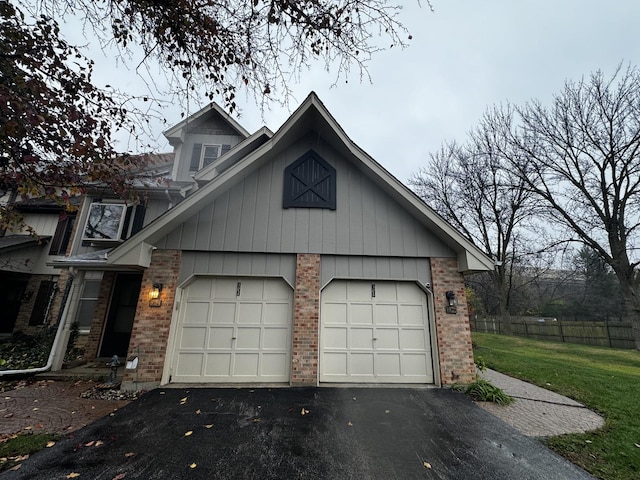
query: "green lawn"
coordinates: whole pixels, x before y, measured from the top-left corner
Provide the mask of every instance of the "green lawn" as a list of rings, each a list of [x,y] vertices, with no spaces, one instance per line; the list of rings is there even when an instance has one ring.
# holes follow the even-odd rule
[[[565,435],[544,440],[548,446],[601,479],[613,479],[636,480],[640,478],[640,352],[540,341],[511,336],[473,333],[474,355],[483,359],[488,367],[546,388],[575,399],[604,416],[606,420],[605,427],[598,431],[585,434]]]

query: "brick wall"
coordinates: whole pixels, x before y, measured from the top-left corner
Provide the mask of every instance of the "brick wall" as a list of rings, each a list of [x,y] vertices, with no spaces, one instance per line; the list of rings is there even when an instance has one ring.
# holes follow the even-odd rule
[[[441,380],[443,385],[457,383],[469,383],[475,380],[475,368],[473,356],[463,276],[457,270],[457,258],[431,258],[432,282],[435,305],[435,318]],[[457,314],[447,314],[445,309],[447,304],[446,291],[452,291],[456,294],[457,306]]]
[[[108,312],[109,304],[116,274],[107,270],[103,275],[93,319],[90,330],[85,342],[85,359],[92,360],[98,356],[100,344]]]
[[[47,323],[52,325],[57,323],[59,313],[61,308],[65,290],[69,275],[68,270],[64,270],[58,275],[31,275],[25,291],[30,291],[33,293],[31,297],[28,301],[22,302],[19,312],[16,318],[16,322],[14,327],[14,331],[20,331],[27,334],[36,334],[40,329],[40,325],[36,326],[28,326],[36,300],[39,288],[42,281],[52,281],[57,283],[58,288],[55,292],[51,307],[48,313]]]
[[[150,265],[144,272],[140,294],[128,352],[128,356],[138,356],[138,365],[136,370],[125,370],[123,388],[142,388],[146,385],[157,384],[161,380],[166,354],[168,339],[180,269],[181,259],[181,252],[177,250],[154,250]],[[163,287],[160,296],[162,303],[160,307],[150,307],[149,302],[149,293],[154,283],[161,283]]]
[[[318,380],[319,320],[320,272],[320,254],[297,254],[296,279],[294,298],[293,343],[291,385],[317,385]]]

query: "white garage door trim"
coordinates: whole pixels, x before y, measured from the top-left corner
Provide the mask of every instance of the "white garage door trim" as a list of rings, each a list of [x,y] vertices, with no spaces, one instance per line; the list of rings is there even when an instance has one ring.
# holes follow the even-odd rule
[[[320,373],[320,382],[357,383],[434,383],[433,361],[426,293],[414,282],[346,280],[333,280],[322,290],[321,297]]]
[[[193,282],[184,288],[176,327],[170,383],[273,383],[289,382],[290,378],[293,291],[282,278],[233,277],[216,276],[212,277],[196,277]]]

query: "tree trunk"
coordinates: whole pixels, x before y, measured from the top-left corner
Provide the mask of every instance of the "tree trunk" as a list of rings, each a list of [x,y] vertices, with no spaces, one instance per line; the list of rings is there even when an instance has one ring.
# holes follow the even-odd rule
[[[626,275],[616,272],[620,284],[625,306],[625,313],[624,318],[632,327],[635,346],[636,350],[640,350],[640,299],[634,287],[633,279],[628,278]]]

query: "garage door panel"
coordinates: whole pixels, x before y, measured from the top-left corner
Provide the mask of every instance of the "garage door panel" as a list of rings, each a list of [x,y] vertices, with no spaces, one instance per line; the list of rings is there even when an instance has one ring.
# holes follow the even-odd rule
[[[282,350],[286,347],[288,340],[288,334],[289,332],[287,328],[283,328],[279,329],[273,329],[265,330],[263,340],[262,346],[262,350]]]
[[[388,349],[397,351],[401,348],[400,341],[400,332],[396,329],[382,329],[378,328],[375,333],[377,338],[375,346],[378,351],[381,350]]]
[[[261,375],[265,377],[276,377],[280,375],[282,371],[288,369],[289,356],[285,353],[276,354],[268,353],[263,353],[262,358],[262,370]]]
[[[323,339],[325,347],[329,349],[347,349],[347,342],[348,332],[347,328],[341,327],[336,328],[328,327],[323,330]]]
[[[425,351],[428,349],[427,340],[424,334],[424,330],[414,330],[401,330],[401,342],[400,346],[403,351],[417,350],[421,351]]]
[[[434,383],[432,363],[430,335],[428,324],[426,294],[413,282],[346,280],[334,280],[321,292],[320,381],[327,382],[407,383]]]
[[[407,326],[411,326],[413,325],[423,327],[425,326],[425,319],[423,314],[424,308],[422,305],[399,305],[399,313],[400,325]]]
[[[349,366],[350,368],[348,373],[351,375],[360,376],[367,376],[374,377],[374,372],[373,363],[374,357],[373,353],[357,353],[351,352],[349,355]]]
[[[210,353],[206,355],[207,360],[206,364],[206,368],[204,372],[204,377],[217,377],[221,380],[227,377],[231,374],[231,368],[232,358],[230,353]]]
[[[213,282],[212,294],[210,298],[221,299],[236,300],[237,284],[238,280],[231,278],[223,278],[219,277],[217,278],[208,280],[206,279],[199,279],[192,285],[196,285],[203,281],[209,281]],[[188,289],[191,290],[192,286]]]
[[[259,363],[260,355],[257,353],[244,353],[236,352],[234,359],[235,359],[233,373],[234,377],[258,377],[259,371]]]
[[[378,355],[376,359],[377,363],[377,367],[376,371],[379,376],[400,376],[402,372],[401,369],[401,359],[399,354],[391,354],[387,355],[383,354],[382,355]]]
[[[322,316],[324,324],[328,325],[331,324],[342,324],[346,323],[347,319],[347,305],[343,303],[327,303],[322,306]]]
[[[402,357],[402,362],[403,374],[406,376],[414,376],[423,377],[427,372],[427,375],[431,373],[430,360],[426,354],[404,354]]]
[[[354,325],[361,324],[373,324],[373,307],[371,304],[367,304],[351,303],[349,311],[349,323]]]
[[[350,338],[349,347],[351,350],[358,349],[365,349],[370,350],[373,346],[373,342],[374,334],[372,328],[352,328],[350,331]]]
[[[262,330],[261,328],[242,327],[238,327],[236,331],[236,335],[235,346],[236,349],[253,349],[258,350],[260,347],[260,341]]]
[[[200,376],[204,362],[204,355],[200,353],[195,353],[191,354],[187,353],[181,353],[178,359],[176,371],[178,375],[193,376]]]
[[[185,290],[184,299],[178,321],[171,382],[288,382],[291,358],[292,301],[293,295],[289,286],[281,279],[215,277],[197,279]],[[210,298],[202,298],[207,293]]]
[[[288,326],[291,319],[291,310],[290,303],[286,302],[280,303],[268,303],[265,307],[264,318],[263,320],[266,325],[272,325],[277,326],[279,325]]]
[[[346,291],[347,298],[352,302],[356,302],[360,301],[369,302],[371,298],[371,282],[353,281],[348,283]]]
[[[392,305],[378,304],[374,311],[374,323],[377,325],[399,325],[398,305]]]
[[[189,288],[189,296],[194,299],[199,298],[209,300],[212,296],[212,286],[213,282],[210,280],[203,279],[193,284]]]
[[[260,324],[262,320],[262,314],[263,304],[261,303],[248,302],[238,303],[238,312],[237,323],[242,324]]]
[[[323,371],[327,374],[332,376],[345,378],[347,375],[347,368],[348,356],[346,352],[332,352],[330,353],[325,353],[323,360]]]
[[[395,302],[397,299],[396,284],[393,282],[375,282],[375,296],[376,300],[381,302],[388,301]]]
[[[205,347],[205,345],[207,330],[205,327],[185,327],[182,332],[180,340],[180,349],[201,349]]]
[[[220,301],[216,301],[212,303],[212,310],[210,318],[208,323],[215,324],[230,324],[234,322],[236,311],[236,303]]]
[[[192,324],[204,324],[208,323],[210,307],[209,301],[207,303],[194,301],[187,304],[185,310],[185,322]]]

